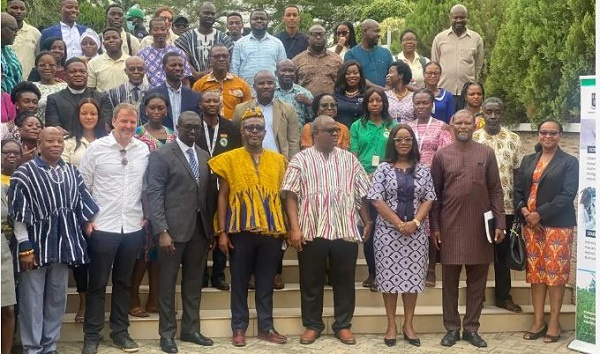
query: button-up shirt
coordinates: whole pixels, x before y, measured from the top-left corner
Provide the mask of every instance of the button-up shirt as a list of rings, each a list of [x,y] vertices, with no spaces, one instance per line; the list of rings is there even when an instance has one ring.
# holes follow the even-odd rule
[[[223,117],[231,120],[233,116],[233,113],[237,104],[249,101],[252,97],[251,89],[245,81],[239,77],[231,73],[227,73],[225,79],[222,81],[218,81],[212,73],[206,75],[194,83],[193,90],[201,93],[209,91],[218,91],[221,97],[222,104],[220,113]]]
[[[259,103],[257,103],[261,110],[264,116],[265,120],[266,135],[263,141],[263,148],[275,151],[275,152],[279,152],[279,149],[277,145],[276,140],[273,129],[273,106],[272,101],[270,104],[265,106]]]
[[[172,44],[168,44],[163,48],[157,48],[153,46],[146,47],[140,50],[137,55],[138,56],[143,59],[146,65],[146,76],[152,88],[159,86],[166,81],[166,77],[162,62],[164,55],[170,52],[175,52],[182,58],[184,66],[184,77],[188,77],[192,76],[186,54],[179,48]]]
[[[428,58],[421,56],[415,52],[415,56],[412,62],[404,56],[404,52],[400,52],[397,57],[397,59],[402,61],[408,65],[411,69],[412,77],[410,84],[420,88],[424,86],[424,75],[423,71],[424,71],[423,67],[422,62],[426,64],[430,61]]]
[[[67,55],[66,61],[70,58],[83,55],[80,42],[80,38],[81,36],[76,24],[77,23],[73,23],[72,27],[66,24],[61,21],[60,26],[62,38],[66,45]]]
[[[306,50],[309,45],[307,36],[301,32],[297,32],[293,37],[289,35],[286,31],[284,31],[277,34],[276,36],[282,43],[285,49],[286,55],[288,59],[292,59],[302,52]]]
[[[339,55],[327,50],[323,53],[315,54],[309,49],[301,53],[294,57],[293,61],[296,66],[297,79],[299,84],[309,90],[315,96],[324,93],[329,94],[333,94],[335,83],[339,69],[343,62]]]
[[[35,59],[38,43],[41,37],[41,34],[39,30],[23,21],[23,25],[21,29],[19,29],[15,37],[12,47],[22,66],[22,76],[27,78],[31,70],[35,65]]]
[[[124,53],[118,59],[114,60],[105,53],[90,60],[88,64],[88,76],[87,87],[94,88],[99,92],[104,92],[128,82],[128,78],[125,72],[125,62],[130,56]]]
[[[279,39],[267,33],[263,38],[259,40],[251,33],[236,41],[234,46],[231,64],[231,72],[239,76],[243,79],[252,87],[255,74],[261,70],[267,70],[274,74],[278,60],[287,59],[284,46]]]
[[[432,60],[438,62],[443,67],[439,85],[450,92],[455,95],[459,95],[464,84],[468,81],[475,81],[479,75],[484,63],[484,47],[482,37],[477,33],[468,29],[459,38],[451,28],[437,34],[432,43]]]
[[[181,110],[182,84],[180,84],[179,88],[175,89],[167,84],[167,89],[169,97],[170,103],[170,108],[172,113],[173,123],[173,127],[177,127],[177,123]],[[177,131],[178,130],[174,129],[175,134],[177,135]]]
[[[293,84],[292,88],[288,91],[282,89],[279,85],[276,89],[274,94],[274,98],[276,98],[283,102],[287,103],[293,106],[295,110],[298,117],[299,126],[302,130],[303,125],[308,121],[312,120],[313,114],[311,107],[304,104],[296,100],[296,96],[299,94],[305,94],[311,101],[313,98],[313,94],[305,88],[297,84]]]
[[[83,157],[79,169],[85,183],[100,208],[99,212],[94,221],[100,231],[115,233],[132,233],[140,230],[143,217],[141,197],[143,178],[148,162],[149,150],[146,144],[136,139],[132,138],[126,147],[121,147],[113,136],[114,130],[108,136],[98,139],[91,143]],[[124,157],[128,163],[123,164]],[[123,156],[121,149],[126,151]]]

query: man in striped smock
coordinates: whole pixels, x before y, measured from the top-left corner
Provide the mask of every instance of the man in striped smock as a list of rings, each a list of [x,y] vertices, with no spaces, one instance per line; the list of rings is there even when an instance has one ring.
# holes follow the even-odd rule
[[[50,127],[40,131],[38,143],[39,156],[19,167],[12,177],[9,192],[9,212],[14,224],[14,233],[18,243],[19,271],[19,322],[24,353],[48,353],[57,351],[56,343],[60,336],[63,315],[65,311],[69,269],[68,265],[79,265],[88,261],[86,238],[82,235],[83,224],[88,222],[99,210],[87,189],[77,169],[61,160],[61,155],[64,148],[63,135],[58,128]]]
[[[355,272],[358,250],[358,243],[370,235],[373,225],[364,201],[369,185],[367,174],[356,157],[352,154],[336,147],[340,130],[336,122],[330,116],[318,116],[312,126],[313,146],[298,153],[291,160],[282,184],[282,191],[286,193],[285,205],[290,225],[289,242],[298,252],[300,275],[301,307],[303,325],[307,328],[299,340],[303,344],[312,344],[325,328],[322,316],[326,264],[329,259],[330,277],[334,294],[334,321],[332,328],[337,338],[344,344],[356,344],[350,329],[355,306],[355,291],[354,286]],[[358,227],[359,213],[365,226],[361,236]]]

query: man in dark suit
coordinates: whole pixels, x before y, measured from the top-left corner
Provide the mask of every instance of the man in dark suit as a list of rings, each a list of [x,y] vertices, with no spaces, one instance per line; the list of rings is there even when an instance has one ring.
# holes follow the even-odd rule
[[[200,106],[202,113],[202,126],[199,133],[196,136],[196,144],[201,148],[209,153],[211,157],[216,156],[222,153],[242,146],[239,138],[240,134],[236,129],[233,123],[227,119],[220,116],[221,106],[221,100],[219,91],[205,91],[201,100]],[[226,265],[226,256],[217,246],[213,250],[213,258],[212,275],[210,279],[212,287],[225,291],[230,289],[229,285],[225,280],[224,270]],[[218,188],[216,175],[212,174],[213,180],[210,182],[217,188],[210,188],[208,193],[217,192]],[[203,287],[208,286],[209,274],[207,267],[204,273]],[[216,198],[216,193],[215,196],[210,196]]]
[[[68,86],[64,89],[48,96],[45,114],[45,122],[47,126],[56,126],[62,128],[64,132],[71,130],[71,121],[76,118],[75,116],[79,102],[84,98],[94,98],[99,104],[104,95],[86,87],[88,75],[86,63],[80,57],[76,57],[68,60],[65,65],[65,80]],[[104,119],[108,124],[112,118],[113,112],[109,116],[105,117],[101,115],[99,119]]]
[[[201,94],[194,92],[189,88],[183,86],[182,81],[184,74],[184,61],[177,52],[170,52],[164,55],[162,62],[166,78],[166,82],[159,86],[149,91],[148,94],[155,92],[160,93],[169,99],[169,108],[163,125],[173,130],[177,123],[175,120],[181,112],[188,111],[198,111],[198,104],[201,98]],[[142,125],[148,121],[145,115],[145,106],[143,105],[139,108],[142,115]]]
[[[159,329],[161,349],[167,353],[177,353],[178,349],[174,340],[176,332],[175,290],[180,264],[182,268],[181,292],[183,308],[181,340],[211,347],[213,341],[199,333],[199,314],[202,279],[197,275],[203,273],[206,262],[207,253],[211,246],[211,239],[214,233],[212,225],[212,216],[215,210],[216,200],[211,201],[207,198],[209,189],[214,188],[210,181],[210,174],[207,164],[209,155],[195,144],[196,136],[201,126],[201,120],[197,113],[186,111],[180,115],[177,126],[178,134],[176,141],[163,146],[151,154],[147,171],[147,193],[150,219],[155,232],[158,237],[160,274],[159,307]]]
[[[67,59],[75,57],[82,56],[82,52],[80,44],[80,35],[88,29],[88,27],[76,23],[79,12],[77,0],[60,0],[60,8],[61,18],[60,22],[43,30],[39,42],[40,44],[50,37],[57,37],[62,39],[65,41],[67,54]]]

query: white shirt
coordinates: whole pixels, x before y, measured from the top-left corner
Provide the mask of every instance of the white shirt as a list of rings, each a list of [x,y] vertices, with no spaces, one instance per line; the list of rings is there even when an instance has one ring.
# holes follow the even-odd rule
[[[79,166],[80,173],[87,187],[91,192],[100,209],[94,221],[100,231],[115,233],[132,233],[140,230],[143,219],[143,214],[141,198],[143,178],[148,162],[149,150],[147,145],[139,140],[132,138],[129,144],[124,148],[119,145],[111,132],[108,136],[96,140],[90,144]],[[120,150],[126,149],[125,157],[128,161],[126,165],[122,164],[122,155]]]
[[[80,41],[80,34],[75,22],[72,27],[62,22],[60,22],[60,26],[62,35],[62,38],[66,45],[67,55],[66,60],[78,56],[82,56],[82,51]]]
[[[192,149],[193,154],[196,160],[196,164],[199,166],[197,153],[195,149],[195,142],[191,147],[185,144],[178,138],[176,138],[176,141],[178,145],[182,151],[186,159],[190,165],[191,168],[191,165],[190,158],[187,152],[190,149]]]
[[[265,137],[263,141],[263,148],[279,152],[279,148],[278,148],[273,130],[273,106],[272,102],[268,105],[264,106],[258,102],[258,104],[264,116],[265,120],[265,124],[266,132]]]
[[[177,129],[176,129],[179,116],[181,112],[182,89],[183,85],[181,83],[178,89],[175,89],[168,84],[166,84],[169,97],[174,129],[173,130],[175,135],[177,136]]]

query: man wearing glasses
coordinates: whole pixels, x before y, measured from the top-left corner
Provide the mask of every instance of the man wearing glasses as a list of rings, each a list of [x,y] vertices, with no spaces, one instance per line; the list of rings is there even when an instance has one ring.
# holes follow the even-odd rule
[[[327,50],[326,46],[327,42],[325,29],[319,25],[314,25],[309,29],[308,36],[308,41],[309,45],[308,49],[294,57],[293,61],[297,68],[298,83],[310,91],[314,97],[322,93],[332,94],[334,90],[336,80],[339,68],[343,63],[339,55]]]
[[[333,118],[323,115],[316,118],[312,125],[313,146],[297,154],[291,161],[286,172],[281,188],[285,196],[285,206],[290,225],[289,242],[297,250],[300,272],[300,282],[302,317],[303,324],[306,329],[300,339],[300,344],[312,344],[326,328],[322,318],[326,265],[329,264],[330,274],[334,295],[334,321],[332,328],[336,337],[344,344],[355,345],[355,339],[350,329],[355,307],[355,290],[354,283],[358,244],[368,236],[372,229],[372,222],[367,208],[363,201],[367,194],[369,183],[367,175],[357,158],[351,153],[336,147],[340,130]],[[364,225],[368,225],[360,235],[358,227],[359,212]]]
[[[141,199],[143,179],[148,161],[149,151],[147,145],[133,137],[138,123],[138,112],[134,104],[122,103],[115,108],[112,121],[113,129],[108,136],[98,139],[89,146],[80,165],[80,173],[88,189],[101,209],[91,223],[86,224],[86,234],[90,235],[90,280],[86,300],[87,304],[85,316],[83,354],[95,354],[102,338],[101,334],[105,319],[105,294],[109,276],[112,268],[112,287],[110,325],[113,345],[127,352],[135,352],[139,350],[137,343],[132,340],[128,332],[129,323],[128,316],[132,273],[137,256],[143,245],[147,221],[144,216]]]

